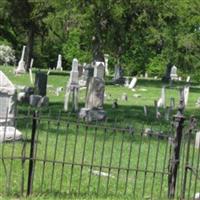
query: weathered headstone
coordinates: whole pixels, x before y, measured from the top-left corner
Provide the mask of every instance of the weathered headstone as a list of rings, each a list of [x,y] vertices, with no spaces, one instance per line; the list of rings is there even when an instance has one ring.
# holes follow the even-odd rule
[[[25,73],[26,72],[25,67],[25,60],[24,62],[25,52],[26,46],[23,46],[23,48],[21,58],[19,62],[16,70],[15,71],[16,75],[17,74]]]
[[[87,92],[85,107],[86,108],[82,108],[79,114],[79,118],[83,118],[88,121],[101,120],[105,119],[106,115],[105,111],[103,109],[104,98],[105,84],[103,79],[104,77],[105,66],[101,63],[99,65],[95,65],[94,73],[94,77],[90,80]]]
[[[39,71],[40,72],[36,72],[35,77],[35,94],[37,95],[46,96],[47,84],[47,74]]]
[[[33,84],[33,80],[32,69],[34,59],[32,57],[30,64],[29,71],[30,83]]]
[[[70,76],[68,84],[66,87],[66,90],[64,104],[64,110],[67,111],[69,110],[70,97],[72,97],[72,109],[73,111],[77,111],[78,109],[78,102],[79,86],[79,78],[78,65],[78,61],[75,57],[72,62],[72,69],[70,73]]]
[[[137,82],[137,77],[133,77],[131,83],[130,81],[129,87],[130,89],[134,88]]]
[[[188,103],[189,93],[189,89],[190,87],[189,86],[185,86],[184,89],[184,103],[186,107]]]
[[[123,93],[121,97],[122,101],[128,101],[128,95],[125,93]]]
[[[2,71],[0,71],[0,124],[5,124],[6,121],[8,125],[9,124],[12,125],[14,124],[14,120],[16,108],[17,94],[16,88],[15,87],[12,83]]]
[[[56,69],[57,70],[61,70],[62,71],[63,70],[62,65],[62,57],[60,53],[58,56],[57,64]]]
[[[108,61],[109,55],[108,54],[104,54],[105,66],[105,72],[108,77],[109,74],[108,65]]]
[[[124,84],[123,70],[121,66],[116,65],[115,67],[115,71],[113,81],[113,83],[118,84]]]
[[[145,72],[145,78],[148,78],[148,74],[149,73]]]
[[[114,99],[112,106],[113,109],[118,108],[118,106],[117,99]]]
[[[124,86],[127,87],[129,87],[129,78],[127,77],[125,77],[125,82]]]
[[[165,108],[166,100],[164,99],[166,99],[165,95],[166,96],[165,86],[163,86],[161,90],[161,96],[159,100],[158,101],[158,106],[157,104],[158,108],[161,107]]]
[[[186,82],[190,82],[190,76],[187,76]]]
[[[16,141],[22,139],[22,133],[14,127],[3,125],[5,126],[0,126],[0,143],[5,142]]]
[[[178,78],[177,72],[177,68],[174,64],[171,69],[170,75],[170,79],[173,80],[177,80]]]

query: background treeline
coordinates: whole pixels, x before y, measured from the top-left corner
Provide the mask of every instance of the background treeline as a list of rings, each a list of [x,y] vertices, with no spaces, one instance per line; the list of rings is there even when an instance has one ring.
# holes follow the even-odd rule
[[[28,66],[32,56],[35,60],[34,65],[40,68],[47,68],[56,66],[57,57],[59,53],[63,55],[63,64],[65,69],[69,69],[73,58],[75,57],[81,62],[90,62],[94,59],[102,59],[104,53],[110,54],[109,65],[112,69],[116,63],[121,64],[124,68],[126,74],[132,75],[138,73],[143,73],[146,71],[153,75],[161,75],[164,73],[166,66],[170,61],[176,65],[183,75],[187,73],[192,74],[197,77],[200,76],[200,0],[0,0],[0,44],[7,44],[13,47],[16,51],[16,55],[19,60],[23,44],[27,45],[26,62]]]

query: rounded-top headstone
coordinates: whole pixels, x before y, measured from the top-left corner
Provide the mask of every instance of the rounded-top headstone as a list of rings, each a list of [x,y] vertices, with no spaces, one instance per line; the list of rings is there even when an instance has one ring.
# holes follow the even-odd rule
[[[72,71],[78,71],[78,61],[75,57],[72,62]]]

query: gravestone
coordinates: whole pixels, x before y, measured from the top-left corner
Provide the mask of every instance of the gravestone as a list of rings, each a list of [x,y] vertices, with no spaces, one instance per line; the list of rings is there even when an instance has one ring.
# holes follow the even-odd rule
[[[84,119],[87,121],[105,120],[106,114],[104,110],[103,111],[104,95],[105,88],[104,77],[105,67],[101,62],[99,65],[95,65],[94,71],[94,75],[91,79],[89,83],[87,92],[86,99],[85,108],[83,108],[80,110],[79,117]]]
[[[177,68],[174,64],[171,69],[170,75],[170,79],[173,80],[177,80],[178,78],[177,72]]]
[[[166,93],[165,89],[166,89],[164,85],[161,90],[161,95],[160,99],[159,99],[157,104],[158,108],[162,107],[165,108],[166,100],[164,99],[166,99],[165,95],[166,97]]]
[[[29,71],[30,83],[33,84],[33,80],[32,69],[34,59],[32,57],[30,64]]]
[[[115,67],[115,71],[113,81],[114,84],[124,84],[123,70],[121,66],[116,65]]]
[[[15,71],[16,74],[22,74],[26,72],[25,67],[25,60],[24,62],[25,52],[26,46],[23,46],[23,48],[21,58],[19,62],[16,70]]]
[[[0,71],[0,124],[5,124],[6,122],[11,125],[15,124],[14,123],[14,120],[16,108],[17,94],[15,86],[12,83],[2,71]]]
[[[189,86],[185,86],[184,89],[184,103],[186,107],[188,103],[189,93],[189,89],[190,87]]]
[[[137,82],[137,77],[133,77],[131,83],[130,81],[129,88],[131,89],[135,87]]]
[[[105,72],[108,77],[109,74],[108,65],[108,61],[109,55],[108,54],[104,54],[105,66]]]
[[[35,85],[34,83],[35,90],[35,94],[38,95],[42,96],[46,96],[47,84],[47,76],[48,78],[47,74],[39,71],[40,72],[36,72],[35,77]]]
[[[187,76],[186,82],[190,82],[190,76]]]
[[[149,73],[145,72],[145,78],[148,78],[148,74]]]
[[[79,76],[78,65],[78,61],[75,57],[72,62],[72,69],[70,73],[70,76],[69,81],[66,87],[66,90],[64,104],[64,110],[66,111],[70,110],[69,109],[70,98],[72,98],[72,111],[77,111],[78,109],[78,102],[79,86]]]
[[[128,95],[125,93],[123,93],[121,97],[122,100],[124,101],[128,101]]]
[[[22,139],[22,133],[14,127],[10,126],[6,126],[7,125],[3,126],[0,126],[0,143],[5,142],[16,141]]]
[[[125,77],[125,82],[124,86],[127,87],[129,87],[129,78],[127,77]]]
[[[60,53],[58,56],[57,64],[56,69],[57,70],[61,70],[62,71],[63,70],[62,65],[62,57]]]

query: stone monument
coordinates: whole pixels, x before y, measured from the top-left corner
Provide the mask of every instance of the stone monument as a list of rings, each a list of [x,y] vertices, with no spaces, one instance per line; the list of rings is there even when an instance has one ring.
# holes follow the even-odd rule
[[[15,71],[16,74],[22,74],[26,72],[25,67],[25,60],[24,62],[25,52],[26,46],[23,46],[23,48],[21,58],[19,62],[16,70]]]
[[[56,69],[57,70],[63,71],[61,70],[63,70],[62,65],[62,57],[60,53],[58,56],[57,64]]]
[[[164,85],[161,90],[161,96],[157,103],[157,107],[160,108],[161,107],[165,108],[166,104],[166,89]]]
[[[125,80],[123,76],[123,70],[121,66],[116,65],[115,67],[115,71],[113,81],[114,84],[124,84]]]
[[[69,110],[70,97],[72,97],[72,110],[74,111],[78,111],[78,103],[79,87],[79,76],[78,65],[78,61],[75,57],[72,62],[72,69],[70,73],[70,77],[68,83],[67,87],[66,85],[66,90],[64,104],[64,110],[67,111]]]
[[[44,96],[42,97],[46,96],[47,84],[47,78],[48,78],[47,74],[39,71],[40,72],[36,72],[35,77],[35,94],[37,95]]]
[[[131,89],[134,88],[137,82],[137,77],[133,77],[128,87]]]
[[[108,77],[109,75],[108,65],[108,61],[109,55],[108,54],[104,54],[105,66],[105,72]]]
[[[170,79],[173,80],[177,80],[178,78],[177,72],[177,68],[174,64],[171,69],[170,75]]]
[[[104,95],[105,88],[104,77],[105,67],[101,62],[100,64],[96,64],[94,68],[94,74],[89,83],[88,88],[86,99],[85,108],[83,108],[80,110],[79,117],[88,121],[104,120],[106,116],[106,114],[104,110],[103,111]]]
[[[5,124],[13,125],[14,123],[15,114],[16,108],[17,92],[15,87],[12,83],[2,71],[0,71],[0,124]]]

